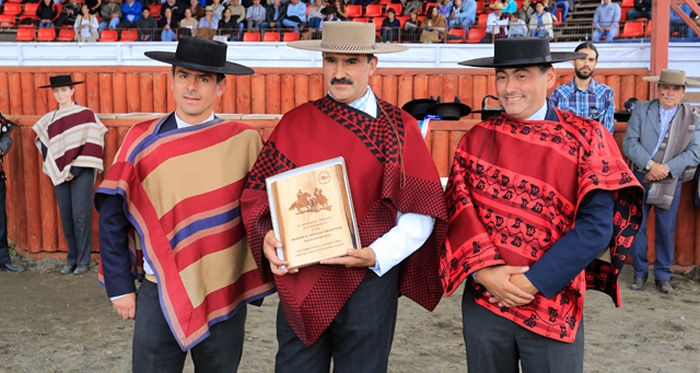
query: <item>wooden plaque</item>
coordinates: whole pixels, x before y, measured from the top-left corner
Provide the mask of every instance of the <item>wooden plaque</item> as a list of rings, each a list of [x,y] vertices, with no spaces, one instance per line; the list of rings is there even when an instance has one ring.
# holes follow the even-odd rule
[[[348,248],[361,249],[360,241],[344,159],[338,156],[332,159],[297,168],[266,179],[267,190],[273,227],[277,239],[284,245],[278,252],[279,257],[288,262],[288,268],[296,268],[315,264],[322,260],[346,255]]]

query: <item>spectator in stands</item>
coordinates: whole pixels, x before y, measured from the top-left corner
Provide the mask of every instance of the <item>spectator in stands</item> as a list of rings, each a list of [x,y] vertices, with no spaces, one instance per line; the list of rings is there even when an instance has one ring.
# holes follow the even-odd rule
[[[225,36],[227,40],[232,41],[238,41],[237,37],[238,23],[235,17],[232,16],[230,8],[225,8],[221,19],[218,24],[219,28],[218,34]]]
[[[205,7],[205,15],[199,21],[196,36],[207,39],[213,39],[214,35],[216,35],[218,28],[219,19],[213,16],[213,8],[210,4]]]
[[[226,7],[227,6],[222,5],[221,0],[212,0],[212,4],[211,4],[213,11],[213,16],[220,20],[223,18],[223,12]]]
[[[404,40],[409,43],[416,43],[419,41],[420,31],[420,27],[421,23],[418,17],[417,11],[414,10],[409,13],[409,19],[405,22],[404,27],[404,33],[405,35]]]
[[[401,25],[399,20],[396,18],[396,14],[394,8],[389,8],[387,11],[387,16],[382,22],[381,28],[382,38],[382,42],[388,43],[398,41],[398,36]]]
[[[614,120],[615,106],[612,88],[604,84],[596,82],[592,77],[596,66],[599,55],[596,47],[590,42],[579,43],[574,52],[585,53],[586,57],[579,58],[571,61],[575,72],[574,78],[568,83],[557,87],[551,94],[550,103],[554,106],[565,111],[571,112],[581,117],[595,120],[604,126],[610,133],[614,135]]]
[[[535,12],[535,9],[531,4],[530,0],[523,0],[522,6],[519,12],[519,18],[525,22],[527,24],[529,24],[532,14],[536,13]]]
[[[50,0],[42,0],[38,7],[36,11],[36,16],[39,20],[39,27],[44,28],[48,28],[53,27],[54,23],[58,18],[60,16],[60,12],[58,6]]]
[[[60,15],[57,19],[55,23],[55,28],[60,29],[64,24],[69,25],[73,25],[77,17],[80,13],[81,4],[78,3],[77,0],[67,0],[62,6],[62,10]]]
[[[480,42],[483,43],[490,43],[499,38],[507,37],[507,26],[509,17],[503,13],[504,5],[500,2],[495,2],[488,7],[493,11],[488,14],[487,21],[486,33]]]
[[[198,26],[198,22],[193,16],[191,8],[187,7],[184,12],[184,17],[180,20],[179,24],[178,33],[179,36],[192,36],[196,35],[197,30]]]
[[[518,37],[523,37],[527,36],[528,32],[528,28],[526,24],[520,17],[519,12],[515,12],[510,14],[509,27],[508,36],[509,38]]]
[[[261,25],[265,20],[266,15],[266,11],[264,7],[260,4],[260,0],[253,0],[253,5],[247,9],[246,16],[248,31],[255,32],[259,31]]]
[[[547,37],[551,40],[553,37],[553,25],[554,19],[553,14],[545,10],[545,4],[541,1],[535,1],[535,13],[531,16],[529,25],[530,33],[530,37]]]
[[[264,30],[273,27],[277,29],[281,29],[283,25],[282,26],[282,21],[286,15],[286,6],[281,4],[281,0],[273,0],[272,4],[266,8],[266,17],[265,22],[262,23],[260,27]]]
[[[325,17],[321,11],[325,8],[325,4],[324,0],[314,0],[309,12],[308,17],[308,23],[310,28],[314,29],[318,29],[322,21]]]
[[[142,5],[140,2],[133,0],[126,0],[122,5],[121,9],[123,17],[118,27],[121,28],[136,28],[136,21],[141,17],[141,13],[143,9]]]
[[[333,4],[336,8],[336,14],[339,19],[343,21],[348,20],[347,14],[347,10],[345,4],[343,0],[334,0]],[[422,5],[422,1],[420,4]]]
[[[438,11],[438,15],[446,19],[449,17],[450,11],[452,7],[452,1],[448,0],[437,0],[437,4],[436,7]]]
[[[75,36],[75,40],[78,42],[96,42],[99,38],[99,27],[96,16],[90,13],[90,9],[87,4],[83,3],[80,8],[80,12],[74,24]]]
[[[444,18],[438,14],[439,12],[436,6],[431,6],[428,10],[428,14],[421,23],[420,41],[423,43],[431,43],[436,42],[443,38],[446,30],[446,24]]]
[[[341,20],[337,15],[337,10],[335,6],[328,6],[323,9],[322,12],[323,13],[325,17],[321,22],[319,26],[319,32],[321,32],[323,28],[324,23],[328,22],[341,21]]]
[[[410,16],[410,12],[414,9],[417,13],[421,8],[423,4],[424,3],[420,0],[391,0],[391,3],[397,4],[401,4],[402,6],[402,15],[405,16]]]
[[[562,8],[561,22],[564,22],[568,15],[568,13],[572,5],[566,0],[549,0],[549,11],[552,15],[555,20],[558,20],[558,8]]]
[[[204,15],[204,8],[203,6],[199,4],[198,0],[190,0],[190,2],[188,6],[192,12],[192,16],[197,20],[201,19]]]
[[[517,12],[517,3],[513,0],[501,0],[501,1],[505,7],[502,13],[509,14]]]
[[[101,8],[102,2],[102,0],[84,0],[84,3],[89,6],[88,7],[90,12],[90,14],[97,15],[99,12]]]
[[[619,28],[618,23],[621,16],[621,11],[620,7],[617,3],[613,3],[612,0],[603,0],[603,4],[599,5],[596,9],[593,21],[593,42],[599,42],[604,35],[605,37],[605,42],[612,42],[618,32]]]
[[[163,18],[165,14],[165,9],[170,9],[172,13],[172,17],[176,24],[184,17],[184,11],[186,7],[181,1],[177,0],[166,0],[162,3],[161,10],[161,18]]]
[[[652,0],[634,0],[634,7],[627,12],[626,19],[629,21],[635,20],[641,18],[645,18],[651,20],[653,15],[651,14],[652,8]]]
[[[689,38],[693,37],[693,31],[677,13],[674,9],[670,8],[670,21],[669,28],[671,36],[674,36],[674,33],[677,33],[677,37],[682,38],[686,37]],[[686,15],[690,17],[691,11],[690,7],[686,4],[680,4],[679,7]]]
[[[283,25],[294,29],[295,33],[300,31],[300,26],[303,26],[306,22],[306,5],[298,0],[290,0],[290,2],[287,6],[286,16],[283,21]]]
[[[475,0],[467,0],[463,2],[463,0],[454,0],[448,20],[448,26],[451,28],[460,27],[468,31],[471,25],[475,24],[476,18],[476,10],[477,6]]]
[[[163,15],[160,20],[158,24],[158,28],[162,29],[161,36],[161,41],[166,42],[171,42],[176,40],[176,35],[175,31],[177,28],[177,21],[173,17],[173,12],[171,8],[166,8]]]
[[[148,7],[144,7],[141,14],[142,15],[136,22],[136,27],[138,30],[138,41],[155,41],[155,34],[158,27],[157,21],[152,17],[150,17],[150,10]]]
[[[240,0],[232,0],[229,8],[241,31],[237,35],[238,40],[242,40],[242,31],[245,26],[246,11],[244,6],[240,5]]]
[[[108,2],[102,6],[101,11],[102,22],[100,23],[99,28],[100,32],[107,28],[111,29],[111,30],[115,29],[119,26],[121,17],[122,17],[121,6],[116,0],[108,0]]]

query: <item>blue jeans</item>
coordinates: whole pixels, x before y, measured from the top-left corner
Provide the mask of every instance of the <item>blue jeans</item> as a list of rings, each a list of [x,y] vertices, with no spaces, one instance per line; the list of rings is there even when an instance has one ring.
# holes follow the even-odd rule
[[[48,28],[53,27],[53,22],[49,22],[51,21],[47,22],[39,22],[39,28]]]
[[[644,17],[650,20],[652,19],[650,10],[646,11],[639,11],[634,9],[630,9],[626,15],[626,19],[629,21]]]
[[[561,7],[562,9],[562,16],[560,20],[558,21],[563,22],[567,18],[570,7],[570,4],[566,1],[562,1],[560,0],[556,2],[557,8]],[[558,16],[555,9],[553,13]]]
[[[106,21],[102,21],[99,25],[99,29],[100,33],[106,29],[108,26],[112,29],[116,29],[120,23],[120,18],[113,18],[107,23]]]
[[[656,260],[654,264],[653,272],[655,280],[670,280],[672,276],[671,267],[674,261],[674,235],[677,217],[681,196],[681,181],[679,180],[676,187],[672,204],[668,210],[658,208],[654,207],[655,215],[655,242]],[[646,201],[648,192],[648,185],[643,182],[644,178],[644,174],[634,169],[633,172],[644,188],[644,193],[642,209],[643,219],[638,231],[632,244],[630,253],[634,269],[634,276],[642,278],[646,276],[648,272],[648,248],[647,223],[651,207]]]
[[[593,42],[600,42],[603,35],[605,35],[605,42],[611,42],[616,37],[617,33],[617,28],[613,28],[610,30],[605,30],[601,33],[598,29],[594,29],[593,34]]]
[[[171,29],[167,30],[163,30],[161,34],[161,41],[166,42],[171,42],[175,40],[176,40],[176,36],[175,32]]]
[[[321,23],[321,18],[317,18],[316,17],[312,18],[309,18],[308,23],[310,28],[318,29]]]
[[[299,32],[299,29],[300,23],[296,22],[293,21],[288,19],[284,19],[282,22],[284,26],[291,28],[295,28],[294,29],[295,32]]]
[[[540,37],[540,38],[548,36],[548,35],[547,31],[543,28],[538,30],[536,29],[532,29],[530,32],[530,36],[533,37]]]

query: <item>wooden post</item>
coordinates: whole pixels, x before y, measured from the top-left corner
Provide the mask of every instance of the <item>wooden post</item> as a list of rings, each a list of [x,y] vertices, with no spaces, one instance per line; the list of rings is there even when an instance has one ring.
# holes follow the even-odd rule
[[[121,73],[112,73],[112,83],[113,113],[127,113],[127,95],[126,78],[125,74]]]
[[[265,103],[266,105],[266,88],[265,75],[257,73],[249,77],[251,86],[250,90],[251,104],[251,114],[265,114],[266,112]]]
[[[35,104],[35,94],[34,77],[32,73],[20,73],[21,81],[21,92],[23,104],[23,112],[28,115],[32,115],[37,114]]]
[[[164,113],[168,112],[167,105],[167,90],[169,90],[169,87],[167,87],[167,74],[155,73],[153,75],[153,111],[159,113]]]
[[[250,95],[251,89],[251,82],[250,75],[235,75],[236,81],[236,85],[237,89],[236,94],[236,108],[238,114],[251,114],[251,99]]]
[[[114,113],[114,99],[113,78],[113,74],[109,73],[102,73],[98,75],[98,83],[99,85],[98,90],[101,91],[99,98],[99,113]]]
[[[283,114],[294,108],[296,105],[294,96],[295,96],[296,87],[295,86],[295,76],[292,74],[283,74],[280,79],[280,113]]]

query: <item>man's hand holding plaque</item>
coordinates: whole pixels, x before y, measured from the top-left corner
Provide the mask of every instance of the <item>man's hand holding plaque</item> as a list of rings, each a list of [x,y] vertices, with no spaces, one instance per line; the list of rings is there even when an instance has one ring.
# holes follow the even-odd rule
[[[375,265],[376,259],[374,251],[372,248],[366,247],[360,250],[354,249],[349,249],[347,252],[347,256],[323,260],[319,263],[326,265],[343,265],[347,267],[370,267]]]

